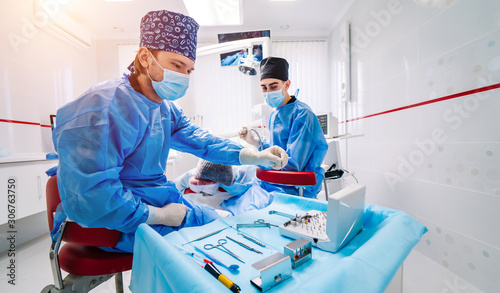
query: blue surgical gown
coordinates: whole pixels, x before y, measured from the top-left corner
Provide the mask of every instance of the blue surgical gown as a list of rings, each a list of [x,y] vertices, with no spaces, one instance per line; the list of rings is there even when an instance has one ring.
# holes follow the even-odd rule
[[[189,207],[185,220],[179,228],[155,224],[151,227],[163,235],[183,227],[203,225],[217,218],[217,214],[213,208],[197,206],[186,200],[164,174],[168,155],[170,148],[192,154],[215,163],[239,165],[239,153],[242,147],[234,142],[214,136],[192,124],[180,108],[170,101],[164,101],[160,104],[153,102],[132,88],[127,76],[96,84],[76,100],[62,107],[57,113],[57,125],[53,133],[53,141],[60,158],[58,169],[58,183],[62,205],[58,208],[55,232],[60,222],[65,216],[85,227],[103,227],[124,232],[115,250],[132,252],[135,231],[139,225],[147,220],[149,213],[147,205],[161,207],[170,203],[183,203]]]
[[[307,197],[315,198],[320,189],[324,176],[324,171],[321,165],[328,149],[328,146],[321,128],[319,121],[308,105],[299,100],[293,102],[277,108],[271,115],[269,123],[269,127],[271,135],[270,143],[263,141],[263,149],[267,148],[272,145],[276,145],[286,150],[289,157],[288,163],[284,169],[290,171],[311,171],[316,174],[317,184],[313,186],[309,186],[304,189],[304,196]],[[268,182],[260,181],[263,188],[269,192],[276,191],[291,194],[298,194],[298,189],[293,186],[274,184]]]

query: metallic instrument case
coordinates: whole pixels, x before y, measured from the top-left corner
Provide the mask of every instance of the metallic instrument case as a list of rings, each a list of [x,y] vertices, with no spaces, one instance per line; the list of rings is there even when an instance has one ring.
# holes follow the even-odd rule
[[[287,279],[292,276],[292,270],[291,266],[290,257],[282,253],[278,252],[272,255],[253,264],[251,266],[260,271],[260,276],[259,276],[249,281],[261,291],[267,290]]]

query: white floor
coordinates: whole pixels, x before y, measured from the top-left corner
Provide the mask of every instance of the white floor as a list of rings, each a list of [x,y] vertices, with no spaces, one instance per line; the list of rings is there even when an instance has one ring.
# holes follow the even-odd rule
[[[16,285],[8,284],[7,269],[10,263],[10,258],[5,254],[0,255],[0,292],[4,293],[31,293],[40,292],[46,285],[53,284],[53,280],[48,255],[51,240],[48,234],[47,234],[17,248],[16,259]],[[110,293],[115,292],[114,280],[113,278],[91,291],[94,293]],[[123,273],[124,285],[124,292],[130,293],[128,286],[130,283],[131,271]]]

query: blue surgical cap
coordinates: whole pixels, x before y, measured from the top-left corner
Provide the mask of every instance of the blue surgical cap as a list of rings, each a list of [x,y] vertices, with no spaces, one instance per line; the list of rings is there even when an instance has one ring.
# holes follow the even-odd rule
[[[141,19],[140,34],[140,46],[148,48],[172,52],[185,56],[195,61],[196,55],[198,23],[192,18],[179,13],[163,10],[158,11],[150,11]]]

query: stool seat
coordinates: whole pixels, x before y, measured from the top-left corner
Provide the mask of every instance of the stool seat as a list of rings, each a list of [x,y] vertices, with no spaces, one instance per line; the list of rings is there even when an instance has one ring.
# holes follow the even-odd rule
[[[264,181],[272,183],[288,185],[301,186],[307,186],[316,185],[317,182],[315,173],[308,171],[289,171],[267,170],[263,170],[258,167],[256,170],[256,177]]]
[[[127,253],[107,252],[95,247],[77,245],[70,243],[66,243],[61,248],[59,252],[59,258],[61,269],[71,274],[87,276],[95,276],[111,274],[131,270],[132,267],[133,253]]]
[[[121,235],[121,232],[116,230],[111,230],[104,228],[84,228],[74,222],[67,222],[65,232],[62,239],[64,242],[68,242],[73,244],[85,246],[108,247],[114,247],[117,245]]]

